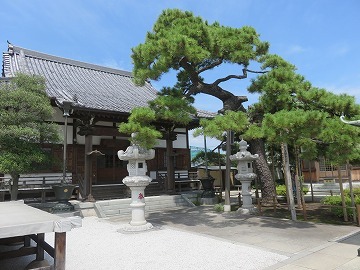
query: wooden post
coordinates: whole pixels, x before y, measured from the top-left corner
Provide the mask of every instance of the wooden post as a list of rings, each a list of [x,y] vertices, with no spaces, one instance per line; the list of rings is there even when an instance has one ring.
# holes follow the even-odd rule
[[[343,183],[342,178],[340,165],[339,163],[337,168],[339,180],[340,193],[342,201],[342,206],[344,218],[345,223],[346,222],[348,221],[347,206],[345,200],[343,187]]]
[[[285,176],[285,181],[287,189],[288,206],[291,214],[292,220],[297,221],[293,192],[291,175],[290,170],[288,147],[287,143],[281,143],[281,147]]]
[[[309,172],[310,178],[311,194],[312,202],[314,202],[314,198],[313,185],[312,174],[312,170],[311,168],[312,164],[310,160],[309,163]]]
[[[55,240],[54,247],[55,245],[54,264],[54,270],[65,270],[66,247],[66,232],[60,232],[62,233],[56,232],[55,235]]]
[[[30,247],[31,241],[30,242],[31,238],[27,235],[25,236],[24,237],[24,247]]]
[[[44,240],[44,235],[46,234],[42,233],[38,233],[40,234],[37,234],[37,248],[36,259],[37,261],[41,261],[44,260],[44,250],[41,244]]]
[[[348,160],[346,168],[347,166],[348,179],[350,192],[351,204],[352,208],[353,218],[354,223],[356,223],[357,219],[357,217],[355,201],[353,189],[352,180],[351,169],[352,171],[352,165],[351,165]]]
[[[262,215],[261,200],[260,198],[257,198],[257,203],[259,214],[260,215]]]
[[[277,203],[276,196],[273,196],[273,207],[274,213],[276,213],[277,207]]]
[[[45,201],[46,193],[44,189],[46,183],[45,176],[43,176],[42,180],[42,184],[41,188],[42,186],[41,198],[41,202],[44,203]]]

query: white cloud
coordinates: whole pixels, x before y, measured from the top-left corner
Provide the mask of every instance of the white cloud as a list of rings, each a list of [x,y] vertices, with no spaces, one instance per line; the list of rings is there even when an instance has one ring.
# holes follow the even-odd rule
[[[336,94],[347,94],[355,97],[355,100],[357,104],[360,104],[360,86],[344,85],[340,86],[334,85],[327,85],[321,86],[327,90]]]
[[[124,67],[124,62],[122,61],[119,62],[114,59],[105,59],[103,62],[99,63],[98,64],[98,65],[107,67],[122,70],[127,71],[131,71],[131,69]]]
[[[350,46],[349,48],[348,44],[342,43],[340,44],[335,44],[330,47],[330,52],[334,55],[338,56],[345,55],[350,51]]]
[[[286,54],[297,54],[302,53],[306,51],[307,50],[300,45],[293,45],[287,49]]]

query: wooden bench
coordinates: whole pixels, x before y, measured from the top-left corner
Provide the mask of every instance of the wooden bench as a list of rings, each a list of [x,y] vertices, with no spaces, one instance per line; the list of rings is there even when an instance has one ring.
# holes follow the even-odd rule
[[[62,176],[58,175],[48,175],[28,176],[20,176],[18,186],[19,184],[18,190],[19,194],[30,193],[41,193],[41,202],[45,202],[45,198],[47,197],[47,193],[53,192],[52,185],[61,183]],[[4,201],[5,195],[6,193],[10,192],[9,183],[12,179],[8,177],[0,177],[0,201]],[[73,175],[70,173],[65,177],[69,178]]]
[[[200,188],[201,182],[198,178],[197,180],[197,176],[196,172],[195,174],[191,172],[176,172],[174,176],[175,176],[175,190],[180,191],[178,192],[193,190],[199,190]],[[166,179],[167,175],[166,173],[160,173],[158,174],[160,179]]]

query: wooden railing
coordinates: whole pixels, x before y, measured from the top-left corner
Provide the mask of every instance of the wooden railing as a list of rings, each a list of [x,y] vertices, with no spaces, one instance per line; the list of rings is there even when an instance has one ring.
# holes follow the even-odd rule
[[[18,190],[19,194],[24,193],[41,193],[41,201],[44,202],[46,197],[46,193],[52,192],[52,185],[56,184],[60,184],[62,179],[62,175],[58,174],[59,175],[46,175],[20,176],[18,184]],[[10,192],[11,178],[9,177],[0,177],[0,201],[3,201],[7,192]],[[72,175],[67,173],[66,179],[71,179]]]
[[[197,179],[197,173],[195,172],[176,172],[174,173],[175,183],[175,189],[178,191],[191,190],[196,189],[196,190],[200,189],[200,187],[201,183],[199,179]],[[160,182],[164,183],[167,177],[167,173],[158,173],[158,177],[157,178],[158,182]]]

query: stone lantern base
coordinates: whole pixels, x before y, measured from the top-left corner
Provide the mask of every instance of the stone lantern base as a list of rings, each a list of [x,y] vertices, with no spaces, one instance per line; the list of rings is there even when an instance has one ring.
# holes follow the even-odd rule
[[[240,214],[246,214],[244,215],[251,214],[256,214],[258,213],[258,209],[255,207],[250,207],[248,208],[242,207],[240,208],[239,208],[236,212]]]
[[[146,224],[142,225],[135,226],[130,224],[126,224],[119,229],[117,231],[121,233],[131,233],[142,232],[150,230],[154,228],[152,224],[148,222]]]
[[[202,205],[214,205],[218,203],[218,198],[216,197],[212,197],[208,198],[201,198],[200,201]]]
[[[132,201],[130,205],[131,208],[132,218],[130,222],[119,229],[118,232],[137,232],[146,231],[152,229],[153,225],[145,220],[145,199],[144,195],[145,187],[151,182],[151,178],[147,176],[128,176],[123,179],[123,183],[130,188],[131,192],[131,197]]]
[[[146,160],[153,159],[155,155],[155,149],[148,149],[140,148],[138,145],[134,144],[127,148],[125,152],[121,150],[117,153],[120,160],[128,160],[127,169],[130,174],[123,179],[123,183],[130,188],[131,192],[131,201],[132,201],[130,205],[132,216],[130,223],[124,226],[117,231],[121,232],[137,232],[146,231],[153,228],[153,225],[145,220],[145,189],[153,179],[146,175],[147,169]],[[136,138],[136,133],[132,133],[132,139]]]

